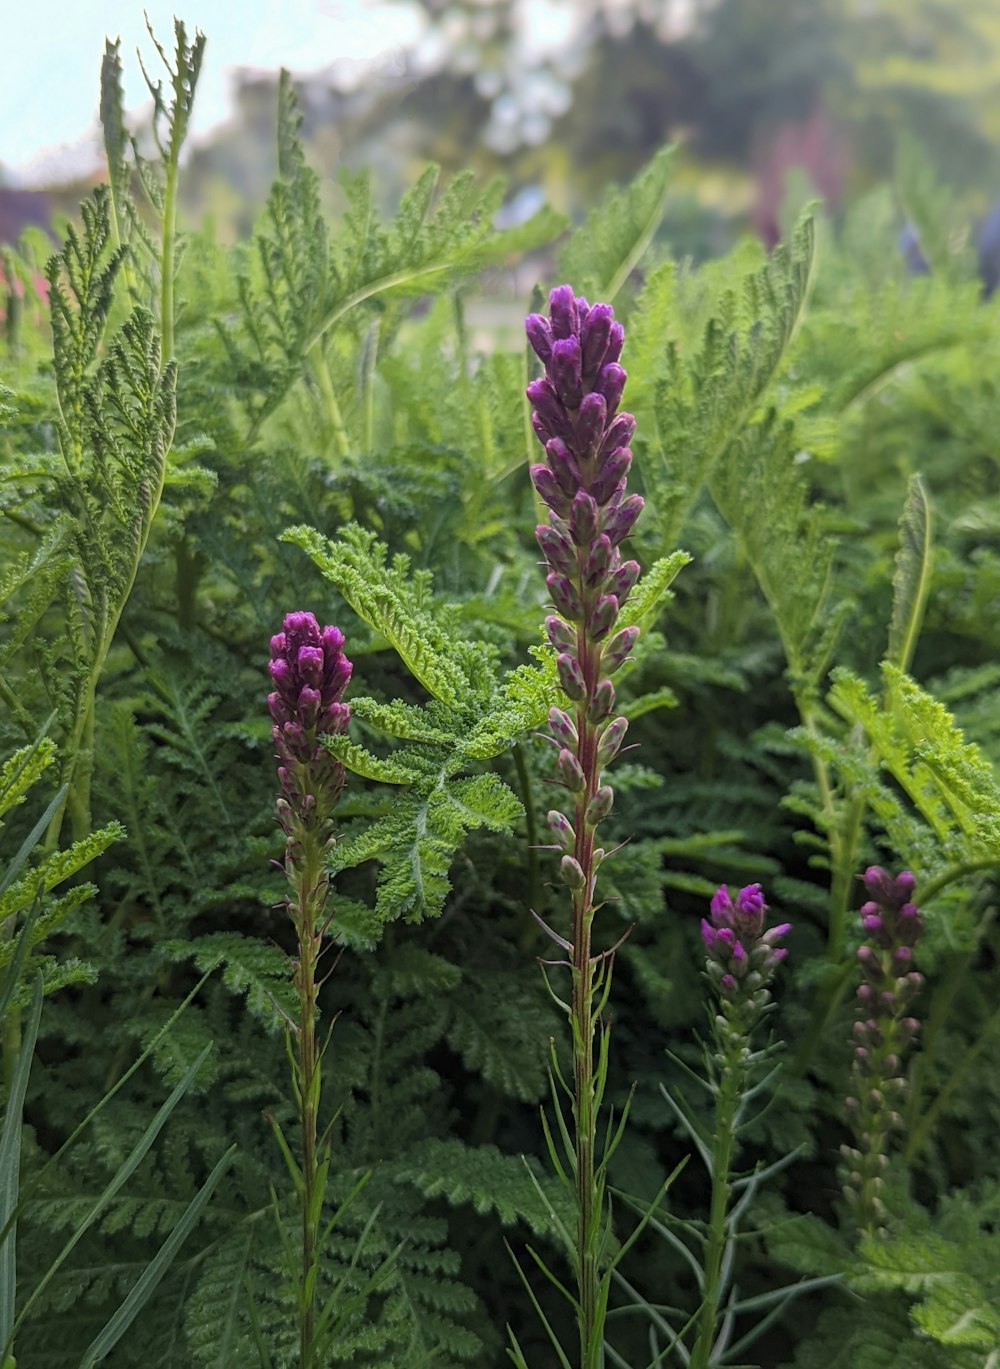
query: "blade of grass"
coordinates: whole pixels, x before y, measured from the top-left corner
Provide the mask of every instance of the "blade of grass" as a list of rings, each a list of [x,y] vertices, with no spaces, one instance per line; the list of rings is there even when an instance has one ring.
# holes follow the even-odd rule
[[[180,1246],[193,1228],[238,1148],[233,1144],[218,1162],[173,1229],[124,1301],[86,1351],[81,1362],[81,1369],[90,1369],[106,1357],[126,1332],[147,1302],[168,1270]]]

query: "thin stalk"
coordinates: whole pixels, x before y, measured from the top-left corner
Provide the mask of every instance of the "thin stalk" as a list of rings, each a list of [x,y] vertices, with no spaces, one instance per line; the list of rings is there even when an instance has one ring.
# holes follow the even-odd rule
[[[322,920],[327,888],[323,867],[323,845],[314,832],[303,834],[298,902],[293,911],[298,939],[298,956],[293,980],[299,999],[299,1019],[296,1037],[296,1085],[302,1140],[301,1238],[301,1285],[299,1291],[299,1335],[300,1369],[315,1369],[315,1300],[318,1248],[322,1206],[322,1187],[320,1168],[319,1118],[322,1053],[317,1044],[316,1029],[319,961],[322,949]]]
[[[332,382],[325,352],[322,348],[318,348],[310,354],[311,367],[324,403],[326,415],[338,455],[343,459],[350,455],[350,440],[344,422],[341,409]]]
[[[726,1221],[732,1189],[730,1175],[735,1143],[735,1123],[742,1090],[742,1072],[736,1059],[730,1051],[722,1069],[717,1095],[715,1136],[712,1155],[711,1200],[704,1269],[703,1297],[698,1315],[696,1338],[690,1361],[690,1369],[708,1369],[719,1316],[719,1307],[723,1294],[722,1267],[727,1241]]]
[[[178,167],[176,157],[172,156],[166,161],[166,170],[161,228],[160,322],[162,341],[160,365],[162,370],[174,357],[174,292]]]
[[[585,626],[577,627],[577,655],[582,666],[586,690],[583,700],[577,705],[578,759],[585,778],[585,789],[575,797],[575,854],[585,881],[573,897],[572,1008],[575,1098],[574,1105],[577,1201],[577,1273],[581,1369],[599,1369],[603,1362],[603,1328],[598,1325],[599,1281],[595,1216],[598,1198],[595,1170],[596,1120],[594,1089],[594,963],[591,953],[591,931],[594,915],[595,860],[595,830],[585,819],[587,808],[599,787],[598,726],[587,718],[587,707],[600,679],[601,648],[588,643]],[[583,579],[583,553],[578,551],[579,579]]]

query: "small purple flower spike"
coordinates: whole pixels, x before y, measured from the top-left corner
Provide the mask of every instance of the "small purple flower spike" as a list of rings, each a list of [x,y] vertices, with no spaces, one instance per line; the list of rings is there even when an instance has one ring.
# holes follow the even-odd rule
[[[284,618],[284,630],[272,637],[269,670],[275,690],[267,696],[282,792],[278,807],[287,833],[289,821],[317,825],[328,821],[344,786],[344,767],[320,742],[323,735],[345,732],[350,718],[350,707],[341,701],[353,668],[343,651],[344,636],[336,626],[320,627],[312,612],[291,612]]]
[[[791,929],[791,924],[781,924],[764,931],[764,923],[767,906],[759,883],[741,888],[734,903],[726,886],[721,886],[712,898],[710,906],[711,921],[702,919],[701,935],[707,954],[707,971],[724,999],[734,1005],[745,1002],[759,1008],[765,1006],[770,996],[767,987],[776,967],[787,954],[787,949],[777,944]]]

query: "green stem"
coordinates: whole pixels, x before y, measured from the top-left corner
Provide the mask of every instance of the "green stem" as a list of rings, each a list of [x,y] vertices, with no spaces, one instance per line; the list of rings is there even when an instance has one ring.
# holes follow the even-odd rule
[[[300,864],[296,874],[298,901],[295,916],[298,938],[298,958],[294,979],[299,1001],[299,1018],[297,1038],[297,1085],[302,1141],[301,1237],[302,1252],[299,1297],[299,1369],[315,1369],[315,1313],[318,1249],[322,1204],[322,1187],[319,1130],[319,1113],[321,1094],[321,1056],[316,1035],[319,960],[322,949],[322,919],[326,901],[327,884],[323,868],[323,847],[315,832],[303,831]]]
[[[174,288],[178,168],[176,156],[170,156],[166,162],[166,170],[161,228],[160,326],[162,339],[160,364],[161,370],[174,357]]]
[[[311,367],[324,402],[326,413],[338,455],[343,459],[350,455],[350,440],[343,419],[341,408],[334,389],[324,349],[318,347],[310,356]]]
[[[588,704],[600,680],[600,646],[590,646],[584,626],[579,626],[577,655],[582,667],[586,689],[584,698],[577,706],[578,758],[586,783],[575,804],[575,856],[583,873],[583,886],[573,897],[572,991],[571,1008],[574,1055],[574,1105],[577,1207],[577,1272],[581,1369],[600,1369],[603,1364],[603,1328],[599,1314],[599,1273],[597,1257],[600,1196],[595,1172],[596,1122],[594,1064],[594,963],[591,952],[591,931],[595,908],[595,829],[586,822],[586,811],[599,786],[600,772],[597,755],[599,727],[587,718]]]
[[[740,1053],[745,1044],[743,1034],[727,1021],[721,1075],[716,1094],[716,1123],[712,1157],[711,1200],[704,1266],[703,1296],[698,1315],[696,1337],[688,1369],[708,1369],[719,1317],[719,1304],[723,1294],[722,1267],[727,1241],[726,1221],[732,1190],[730,1176],[736,1137],[735,1124],[743,1086]]]

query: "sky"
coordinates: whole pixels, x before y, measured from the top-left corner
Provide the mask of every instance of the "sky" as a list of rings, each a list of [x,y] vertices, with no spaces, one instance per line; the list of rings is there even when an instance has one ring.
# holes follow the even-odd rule
[[[146,31],[143,11],[147,11],[158,39],[169,54],[173,46],[173,17],[178,3],[186,3],[183,17],[191,37],[196,26],[206,33],[208,40],[190,133],[194,141],[227,118],[234,70],[239,67],[276,68],[283,65],[297,74],[322,69],[336,62],[385,64],[421,36],[423,20],[417,5],[380,0],[182,0],[6,0],[0,31],[0,165],[7,180],[25,187],[78,174],[98,164],[97,117],[100,67],[105,37],[120,37],[127,109],[137,111],[150,103],[135,53],[138,45],[151,75],[159,74],[159,62]]]

